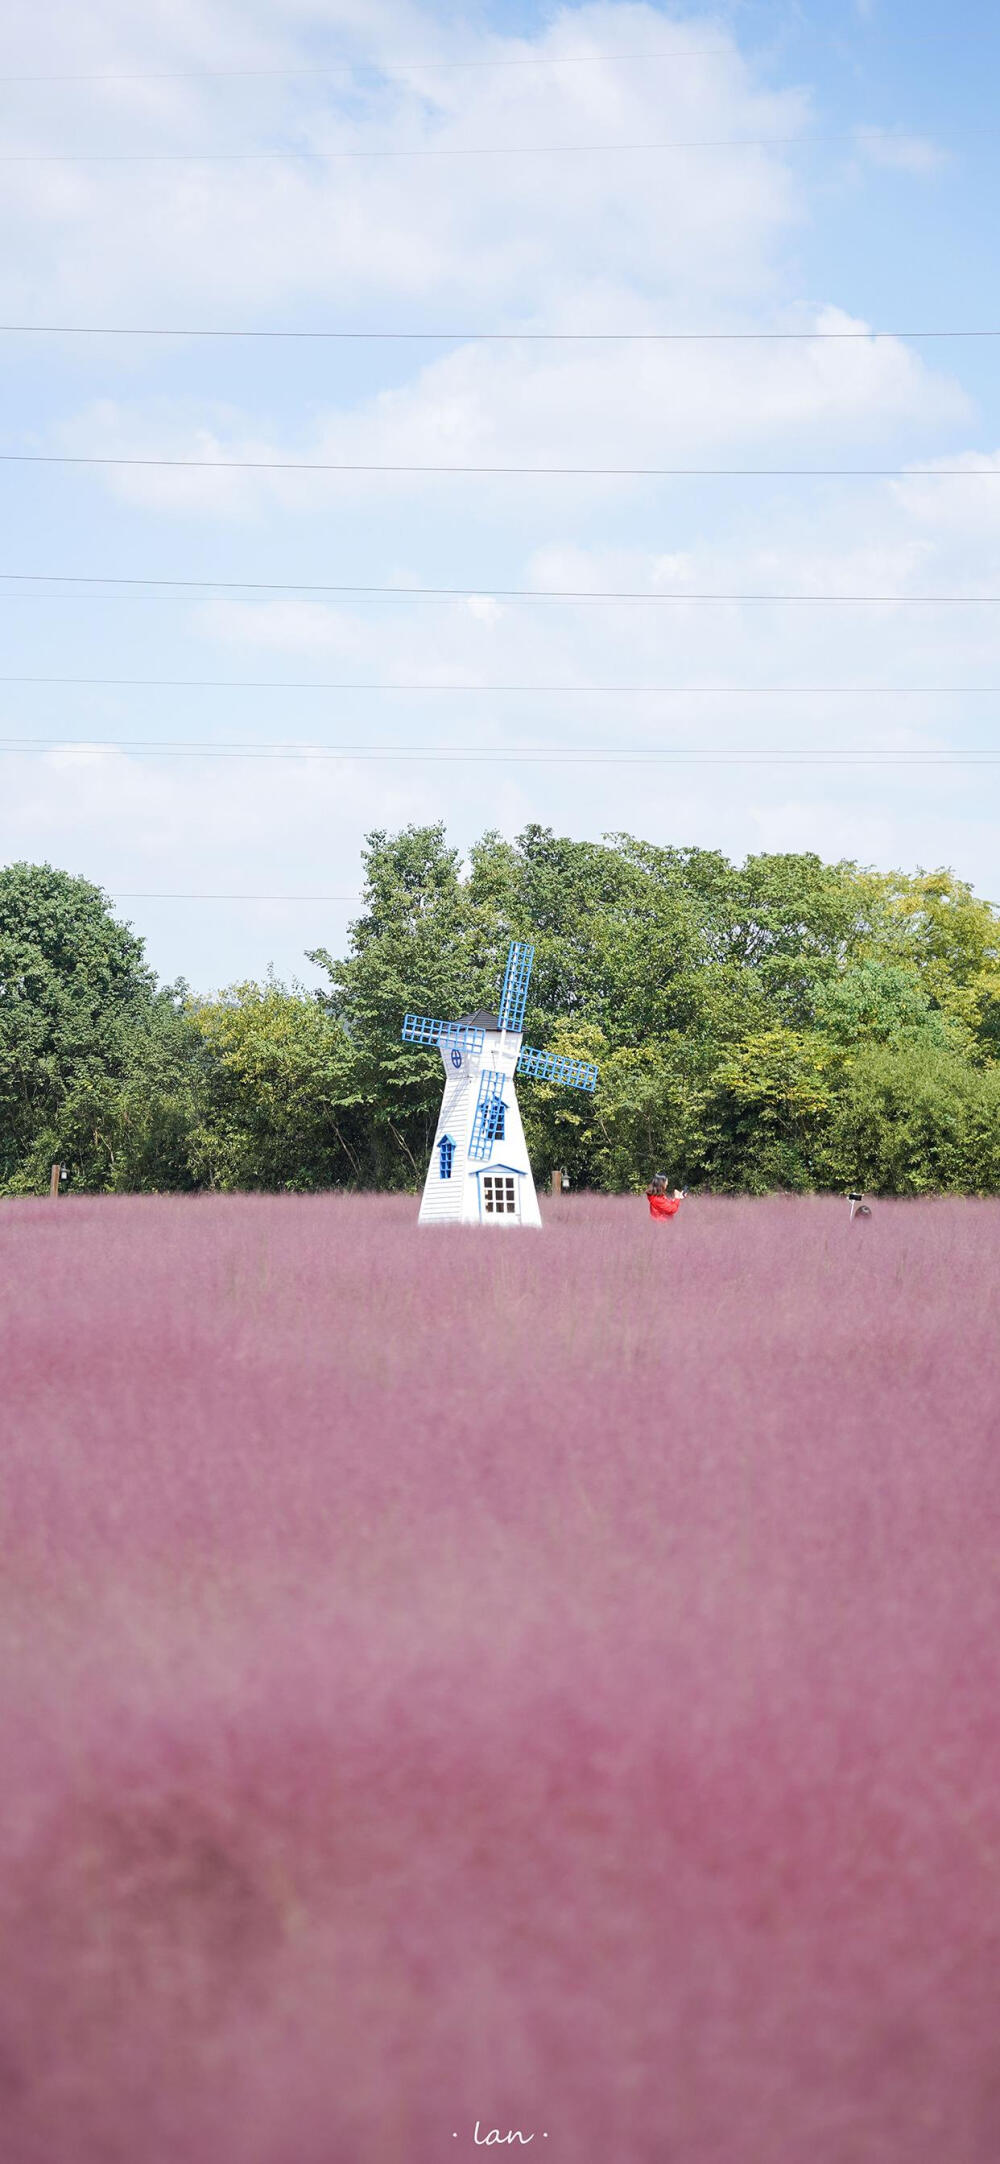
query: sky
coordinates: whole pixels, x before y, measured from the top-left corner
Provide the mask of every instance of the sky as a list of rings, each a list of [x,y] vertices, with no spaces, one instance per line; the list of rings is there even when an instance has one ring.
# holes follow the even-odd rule
[[[999,692],[1000,578],[1000,340],[953,334],[998,330],[994,86],[1000,26],[985,7],[888,0],[657,7],[638,0],[466,11],[387,0],[129,0],[17,5],[7,18],[0,191],[3,542],[0,546],[0,860],[44,860],[97,881],[145,939],[156,972],[207,992],[267,972],[316,984],[306,949],[343,950],[360,891],[365,833],[442,819],[462,852],[488,827],[513,836],[532,820],[582,839],[625,830],[660,844],[816,852],[906,870],[947,864],[997,902],[995,721]],[[194,336],[237,332],[388,332],[381,337]]]

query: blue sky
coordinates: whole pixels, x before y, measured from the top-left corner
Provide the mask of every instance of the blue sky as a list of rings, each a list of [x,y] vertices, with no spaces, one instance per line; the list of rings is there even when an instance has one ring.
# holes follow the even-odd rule
[[[5,662],[1,687],[0,858],[45,858],[100,881],[144,935],[156,969],[209,989],[274,967],[312,982],[303,950],[344,941],[366,829],[443,817],[456,844],[537,819],[579,836],[628,829],[660,842],[819,850],[885,866],[947,863],[1000,901],[994,821],[1000,769],[925,757],[993,748],[1000,669],[1000,611],[928,604],[926,596],[1000,593],[1000,340],[834,339],[689,344],[395,341],[345,343],[52,336],[0,336],[5,450],[54,459],[186,459],[187,466],[6,464],[3,572],[75,579],[0,583]],[[470,14],[375,0],[328,5],[101,4],[17,12],[9,46],[0,314],[6,323],[209,329],[899,331],[997,328],[993,113],[1000,29],[985,9],[833,0],[824,5],[497,7]],[[258,470],[281,461],[396,465],[825,467],[834,477],[674,478],[293,473]],[[465,600],[367,600],[307,588],[366,585],[470,588]],[[381,760],[271,755],[301,745],[384,750]],[[650,601],[558,603],[544,594],[565,589],[650,595]],[[696,602],[701,594],[794,594],[791,603]],[[821,595],[904,596],[908,605],[818,604]],[[717,756],[665,764],[626,758],[664,747]],[[345,897],[331,900],[178,900],[184,895]],[[85,584],[103,579],[208,582],[184,588]],[[801,763],[801,753],[867,754],[867,763]],[[208,460],[258,461],[257,471],[205,470]],[[893,468],[882,478],[836,478],[848,467]]]

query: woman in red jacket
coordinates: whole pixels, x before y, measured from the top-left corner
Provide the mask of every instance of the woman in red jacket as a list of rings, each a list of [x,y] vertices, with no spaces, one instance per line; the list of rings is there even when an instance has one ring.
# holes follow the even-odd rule
[[[672,1195],[668,1194],[666,1176],[657,1173],[653,1179],[651,1186],[647,1193],[651,1218],[658,1219],[672,1218],[678,1212],[684,1191],[675,1189]]]

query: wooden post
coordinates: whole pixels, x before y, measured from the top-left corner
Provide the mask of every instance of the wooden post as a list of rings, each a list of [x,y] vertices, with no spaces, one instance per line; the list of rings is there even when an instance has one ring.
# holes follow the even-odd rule
[[[50,1182],[50,1198],[58,1198],[60,1191],[61,1165],[55,1162],[51,1167]]]
[[[562,1192],[562,1174],[561,1170],[554,1170],[551,1175],[551,1192],[553,1196],[561,1196]]]

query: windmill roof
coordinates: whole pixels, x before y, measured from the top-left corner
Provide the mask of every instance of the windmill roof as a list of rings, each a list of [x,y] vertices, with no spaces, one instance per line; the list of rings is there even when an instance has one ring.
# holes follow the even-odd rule
[[[500,1027],[498,1016],[483,1010],[479,1010],[474,1013],[464,1015],[459,1018],[461,1025],[477,1027],[484,1030],[498,1032]]]

